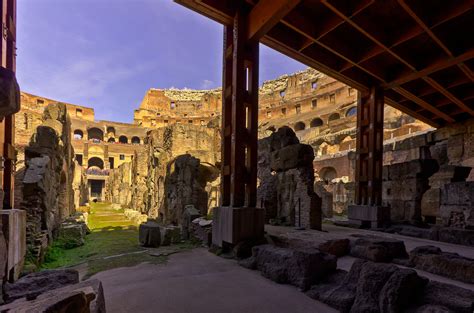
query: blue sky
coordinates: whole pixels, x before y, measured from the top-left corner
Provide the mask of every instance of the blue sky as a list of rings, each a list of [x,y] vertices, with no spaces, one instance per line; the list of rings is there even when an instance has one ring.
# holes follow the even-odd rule
[[[128,122],[133,121],[133,110],[138,107],[147,88],[190,88],[201,89],[220,87],[222,71],[222,26],[175,3],[171,0],[18,0],[17,51],[17,76],[22,90],[31,93],[67,102],[93,107],[96,113],[96,119],[101,119]],[[260,81],[266,80],[307,67],[262,45],[260,60]]]

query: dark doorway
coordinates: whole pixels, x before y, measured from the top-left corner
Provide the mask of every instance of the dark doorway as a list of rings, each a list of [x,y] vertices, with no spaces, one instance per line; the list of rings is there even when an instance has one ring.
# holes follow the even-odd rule
[[[89,180],[90,186],[90,196],[92,200],[96,199],[99,201],[101,201],[102,193],[104,182],[105,181],[99,180]]]

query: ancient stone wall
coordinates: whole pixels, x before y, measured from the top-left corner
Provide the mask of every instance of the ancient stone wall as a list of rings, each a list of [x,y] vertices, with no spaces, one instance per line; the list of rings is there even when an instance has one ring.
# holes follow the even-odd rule
[[[460,124],[441,128],[434,131],[385,146],[384,157],[385,162],[383,192],[384,204],[391,207],[392,220],[398,221],[403,220],[418,222],[438,223],[447,226],[462,228],[474,228],[474,174],[472,170],[474,163],[474,119]]]
[[[293,131],[288,127],[282,127],[272,135],[259,141],[259,168],[258,172],[259,186],[257,192],[257,201],[266,208],[267,217],[272,223],[317,229],[321,229],[321,199],[314,191],[314,171],[313,166],[314,152],[311,146],[300,143]]]
[[[74,194],[73,183],[75,176],[75,165],[73,161],[73,150],[71,144],[70,121],[65,104],[49,104],[44,111],[41,125],[36,128],[29,145],[25,149],[25,168],[16,175],[17,184],[21,191],[21,199],[19,208],[27,211],[27,243],[31,256],[39,261],[43,253],[44,249],[53,238],[54,234],[63,220],[74,212]]]

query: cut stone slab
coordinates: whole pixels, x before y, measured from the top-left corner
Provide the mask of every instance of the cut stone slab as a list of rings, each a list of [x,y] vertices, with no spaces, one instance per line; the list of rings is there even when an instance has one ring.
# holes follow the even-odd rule
[[[23,297],[33,298],[47,291],[60,288],[68,285],[77,284],[79,281],[79,275],[78,271],[70,269],[63,270],[47,270],[27,275],[21,278],[14,283],[6,283],[4,287],[5,296],[7,303]]]
[[[140,245],[144,246],[145,247],[159,247],[161,243],[161,229],[159,224],[151,221],[148,221],[148,222],[140,224],[139,229],[139,239]]]
[[[252,253],[253,267],[261,271],[262,275],[278,283],[294,285],[303,290],[307,290],[312,285],[323,279],[332,272],[336,271],[337,263],[336,257],[320,251],[320,250],[312,248],[304,249],[289,249],[276,247],[268,244],[254,247]]]
[[[105,301],[103,289],[101,282],[96,279],[91,279],[80,283],[67,286],[44,293],[29,301],[27,298],[22,298],[4,306],[0,306],[0,312],[62,312],[81,313],[85,312],[96,313],[106,313]]]
[[[63,223],[60,227],[58,233],[58,241],[62,244],[65,249],[70,249],[78,247],[84,245],[85,241],[86,230],[87,226],[83,223],[79,224],[80,223]]]
[[[181,227],[175,226],[167,226],[161,228],[162,235],[162,241],[161,245],[165,246],[178,243],[181,242]]]
[[[474,260],[469,258],[463,257],[455,253],[442,252],[440,248],[433,246],[422,246],[416,248],[410,252],[410,264],[418,269],[467,283],[474,284]]]
[[[389,262],[394,259],[404,259],[408,258],[404,242],[400,240],[391,239],[383,237],[364,235],[352,235],[355,239],[351,241],[350,250],[350,254],[355,257],[377,262]]]

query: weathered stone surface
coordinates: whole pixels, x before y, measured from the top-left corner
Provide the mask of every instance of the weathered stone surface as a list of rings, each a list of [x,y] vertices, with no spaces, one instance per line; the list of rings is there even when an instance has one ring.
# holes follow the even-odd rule
[[[272,224],[298,226],[321,230],[321,199],[314,191],[314,171],[312,163],[315,155],[311,146],[300,144],[294,132],[287,127],[282,127],[270,136],[259,141],[258,171],[257,175],[260,183],[257,192],[257,202],[266,209],[266,217]]]
[[[463,257],[455,253],[442,252],[438,247],[430,246],[422,246],[416,248],[410,252],[410,263],[416,268],[435,274],[472,284],[474,283],[474,260]]]
[[[16,283],[9,283],[5,284],[5,297],[8,302],[10,302],[20,298],[26,297],[28,298],[35,297],[47,291],[63,287],[67,285],[76,284],[79,282],[79,273],[75,270],[67,269],[65,270],[47,270],[27,275],[21,278]]]
[[[83,223],[64,223],[59,227],[58,234],[58,241],[64,248],[69,249],[77,247],[84,245],[85,241],[85,237],[86,233],[85,230],[88,226]]]
[[[75,284],[45,292],[30,299],[24,298],[19,299],[7,305],[0,307],[0,312],[60,312],[83,313],[87,312],[94,313],[106,313],[104,294],[101,281],[94,279]]]
[[[350,253],[352,256],[377,262],[388,262],[395,258],[403,259],[408,257],[405,246],[403,241],[381,237],[360,235],[353,235],[356,239],[351,241]]]
[[[161,244],[161,229],[160,225],[154,222],[148,221],[148,222],[140,224],[139,229],[139,242],[142,246],[149,247],[159,247]]]
[[[181,227],[177,226],[167,226],[165,227],[161,227],[161,233],[162,241],[161,245],[165,246],[168,245],[175,244],[181,242],[182,236],[181,231]]]
[[[295,285],[301,289],[306,290],[312,285],[321,280],[332,272],[336,270],[336,257],[322,252],[316,249],[292,249],[280,248],[269,245],[261,245],[253,248],[252,257],[255,261],[255,265],[256,269],[260,270],[264,276],[278,283],[289,284]]]
[[[412,312],[417,313],[454,313],[454,312],[445,307],[441,306],[433,305],[429,305],[429,304],[420,307],[416,309],[417,310]]]
[[[424,289],[422,298],[417,302],[424,304],[435,305],[445,307],[457,313],[472,313],[474,310],[474,291],[443,283],[432,281],[430,281]]]
[[[470,246],[474,246],[474,230],[470,229],[463,229],[448,227],[441,227],[438,232],[439,241],[457,244],[465,245]]]
[[[402,312],[412,304],[421,294],[425,285],[427,284],[428,280],[417,275],[417,274],[414,270],[404,269],[399,269],[392,274],[385,284],[380,292],[379,299],[379,307],[381,312],[393,313]]]

